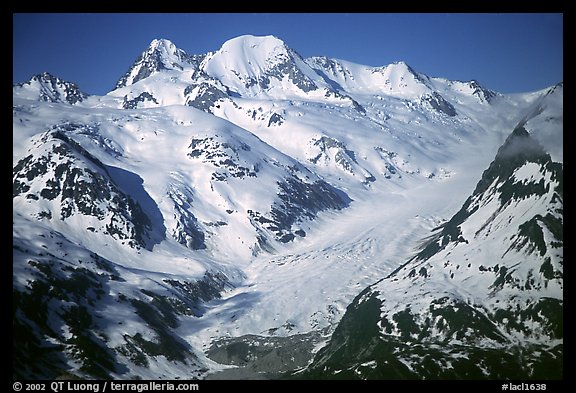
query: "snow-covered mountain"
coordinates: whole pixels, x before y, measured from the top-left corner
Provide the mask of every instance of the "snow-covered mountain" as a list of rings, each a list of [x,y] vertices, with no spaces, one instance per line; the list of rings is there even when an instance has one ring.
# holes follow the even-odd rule
[[[47,72],[42,73],[34,76],[27,82],[14,86],[13,91],[13,96],[16,97],[49,102],[64,102],[73,105],[83,101],[87,98],[87,94],[81,91],[76,84],[64,81],[59,78],[54,76]]]
[[[443,299],[447,281],[454,289],[478,281],[476,296],[488,276],[503,282],[491,303],[483,303],[482,315],[502,309],[497,318],[515,318],[527,324],[494,333],[494,348],[524,348],[527,341],[539,345],[553,334],[552,322],[512,314],[523,300],[540,316],[541,299],[556,299],[549,318],[561,316],[561,240],[562,84],[539,92],[506,95],[489,90],[475,81],[463,82],[425,76],[401,61],[384,67],[368,67],[341,60],[317,57],[304,59],[275,36],[234,38],[212,53],[190,55],[166,39],[153,40],[106,96],[87,96],[74,85],[44,73],[13,88],[13,211],[14,376],[20,378],[53,378],[63,374],[102,378],[201,378],[231,367],[276,373],[304,367],[334,331],[330,344],[317,356],[308,373],[318,373],[347,322],[359,298],[346,309],[365,286],[374,303],[390,296],[398,302],[389,312],[392,337],[405,337],[394,316],[408,303],[399,293],[386,294],[385,283],[431,294],[410,304],[412,314],[424,317],[425,301]],[[444,268],[434,268],[450,251],[460,259],[475,255],[468,268],[459,260],[449,265],[456,277],[451,281],[437,280]],[[529,154],[502,165],[515,146],[528,147]],[[478,306],[455,289],[446,302]],[[440,224],[428,246],[410,259],[422,238]],[[510,245],[503,262],[494,262],[492,252],[502,249],[502,235]],[[516,275],[531,287],[515,297]],[[532,258],[521,268],[514,265],[523,251]],[[426,278],[407,269],[426,265]],[[485,342],[479,340],[465,344],[482,352]],[[544,241],[535,241],[540,227]],[[483,180],[467,200],[480,176]],[[483,175],[500,146],[496,160]],[[558,354],[542,346],[541,353]],[[446,221],[463,204],[460,214]],[[563,338],[554,333],[557,346]]]
[[[554,161],[524,127],[529,122],[537,123],[536,117],[554,118],[544,109],[540,114],[519,123],[498,151],[494,160],[483,174],[474,191],[461,208],[452,218],[435,229],[418,254],[396,269],[384,279],[364,290],[348,308],[327,346],[320,351],[306,375],[313,378],[472,379],[542,379],[563,377],[563,165]]]

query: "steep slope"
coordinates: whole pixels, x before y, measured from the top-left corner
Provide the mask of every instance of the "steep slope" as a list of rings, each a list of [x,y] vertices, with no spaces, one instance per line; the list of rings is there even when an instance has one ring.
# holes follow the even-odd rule
[[[384,94],[404,97],[415,96],[429,92],[431,88],[425,77],[419,74],[404,62],[398,62],[382,67],[368,67],[342,60],[323,57],[313,57],[305,60],[309,65],[316,70],[327,79],[331,81],[333,86],[339,89],[355,93],[363,93]]]
[[[384,279],[363,291],[348,308],[327,346],[320,351],[304,376],[313,378],[472,379],[484,378],[497,379],[558,379],[563,375],[563,165],[554,161],[527,132],[520,123],[500,148],[494,160],[458,213],[438,228],[419,253]]]
[[[28,215],[40,220],[61,220],[72,231],[87,230],[105,234],[136,248],[150,247],[151,220],[134,199],[118,188],[105,165],[89,153],[73,140],[65,136],[65,131],[83,127],[82,125],[64,124],[39,136],[37,140],[33,140],[34,150],[18,162],[13,171],[13,205],[16,210],[26,211]]]
[[[491,249],[501,234],[513,244],[504,258],[518,257],[521,248],[550,256],[550,265],[534,267],[528,283],[533,287],[545,285],[554,293],[561,246],[550,248],[547,241],[557,234],[556,222],[544,211],[544,202],[529,209],[535,193],[548,193],[560,176],[556,167],[524,167],[485,177],[501,183],[485,185],[449,225],[443,220],[461,207],[466,194],[493,158],[493,153],[517,123],[518,140],[525,140],[524,129],[557,157],[561,152],[562,86],[545,91],[514,95],[494,93],[475,82],[461,82],[427,77],[401,62],[382,67],[367,67],[336,59],[303,59],[277,37],[242,36],[228,41],[217,51],[193,56],[162,39],[152,41],[108,95],[73,99],[72,84],[47,76],[13,88],[13,274],[14,374],[17,378],[51,378],[67,373],[89,378],[197,378],[233,366],[275,373],[303,367],[330,335],[359,291],[407,262],[416,242],[444,221],[427,250],[408,264],[431,263],[443,253],[469,252],[476,240],[475,216],[495,216],[479,234],[487,235],[481,250]],[[470,270],[497,281],[496,268],[483,250]],[[501,294],[508,293],[507,274],[528,272],[508,264]],[[547,160],[539,147],[532,147],[529,159]],[[511,191],[523,178],[527,191]],[[539,268],[551,279],[537,281]],[[453,280],[459,280],[464,265],[460,263]],[[394,309],[388,322],[395,329]],[[535,219],[522,227],[527,214]],[[412,272],[399,269],[395,277]]]
[[[270,145],[302,162],[314,164],[314,169],[338,186],[346,186],[349,178],[366,185],[378,179],[380,174],[387,179],[415,174],[430,177],[438,176],[442,178],[450,176],[445,151],[452,148],[446,144],[456,144],[476,136],[492,126],[484,121],[486,117],[494,117],[494,128],[512,112],[507,97],[493,107],[478,105],[494,99],[497,95],[473,81],[466,84],[430,78],[417,72],[402,61],[382,67],[367,67],[341,60],[322,58],[303,59],[277,37],[241,36],[225,42],[219,50],[205,55],[189,55],[167,40],[154,40],[132,66],[121,83],[100,103],[127,109],[158,107],[169,105],[188,105],[228,120],[250,131]],[[361,143],[351,129],[364,129],[369,141],[381,141],[371,144]],[[400,151],[390,147],[409,146]],[[421,150],[423,154],[411,154],[414,149]],[[444,127],[450,131],[439,132]],[[340,184],[339,178],[347,179]]]
[[[225,42],[219,50],[203,55],[189,55],[167,39],[154,40],[118,82],[115,89],[108,95],[121,98],[121,106],[126,109],[177,104],[191,106],[210,112],[222,102],[232,103],[237,97],[268,99],[320,99],[345,100],[346,98],[335,92],[331,88],[315,71],[311,69],[297,53],[275,37],[241,36]]]
[[[179,376],[200,377],[207,370],[194,349],[179,336],[177,329],[180,325],[179,317],[198,319],[204,312],[203,303],[218,296],[229,285],[227,277],[218,271],[207,271],[199,276],[163,273],[142,268],[134,269],[123,267],[121,257],[115,262],[102,257],[85,246],[79,245],[57,231],[45,227],[14,212],[13,226],[13,378],[18,379],[51,379],[64,375],[91,379],[124,378],[175,378]]]
[[[137,58],[135,62],[116,84],[115,89],[130,86],[162,70],[183,70],[185,66],[197,65],[201,57],[194,56],[190,56],[184,51],[176,47],[171,41],[164,39],[154,39],[146,50]]]
[[[303,60],[295,51],[286,46],[284,42],[273,36],[260,37],[252,36],[241,36],[226,42],[219,51],[207,56],[203,63],[202,67],[208,75],[219,80],[237,94],[244,97],[265,96],[281,99],[292,95],[302,96],[325,87],[325,82]],[[326,93],[325,88],[321,94]]]
[[[449,116],[454,116],[458,114],[452,104],[436,91],[428,77],[415,71],[405,62],[398,62],[382,67],[368,67],[341,60],[322,57],[314,57],[306,60],[308,64],[327,80],[334,87],[339,90],[355,96],[376,95],[383,95],[403,99],[411,99],[429,108]]]
[[[554,161],[563,162],[563,83],[560,83],[545,90],[540,96],[532,105],[526,116],[521,120],[521,124],[545,149],[551,156]]]
[[[205,373],[205,367],[188,343],[184,342],[175,331],[179,325],[178,316],[197,318],[203,314],[203,303],[220,295],[230,281],[221,268],[201,258],[188,259],[183,251],[166,248],[165,229],[158,209],[142,186],[142,179],[132,172],[105,164],[85,149],[78,140],[107,148],[100,152],[101,157],[110,160],[109,152],[118,154],[102,136],[97,125],[74,122],[63,122],[30,138],[28,152],[13,168],[13,354],[14,378],[21,379],[54,378],[66,373],[89,378],[130,378],[135,376],[176,377],[186,370],[197,377]],[[163,265],[170,259],[172,265]]]
[[[14,167],[15,207],[21,207],[31,216],[41,215],[57,225],[61,218],[68,220],[66,225],[72,233],[89,228],[94,233],[102,232],[97,225],[82,219],[67,219],[77,211],[80,215],[96,217],[100,220],[117,222],[116,212],[122,207],[102,208],[103,203],[133,200],[143,205],[146,214],[129,211],[122,214],[128,222],[138,222],[141,215],[148,228],[151,245],[157,244],[167,236],[192,249],[206,249],[225,258],[240,255],[245,258],[264,249],[273,250],[275,246],[306,235],[298,224],[313,219],[321,210],[346,208],[350,200],[345,193],[334,188],[297,161],[277,151],[248,132],[225,121],[186,106],[137,114],[115,109],[73,111],[53,117],[54,111],[49,110],[43,121],[34,114],[45,110],[40,108],[29,111],[16,111],[18,135],[32,135],[22,143],[22,157],[18,157]],[[62,148],[47,145],[56,140],[67,144],[76,152],[74,157],[60,158]],[[123,192],[118,201],[103,191],[107,182]],[[132,235],[128,229],[120,231],[125,239],[144,236],[143,228]],[[75,157],[87,163],[89,169],[71,169]],[[98,178],[86,182],[92,186],[83,189],[76,187],[85,176]],[[48,199],[50,204],[82,205],[80,210],[72,206],[45,206]],[[80,201],[68,202],[69,194],[74,194]],[[42,128],[52,130],[45,135],[38,135]],[[85,113],[90,113],[91,121],[85,121]],[[26,195],[31,186],[34,190]],[[143,246],[144,240],[136,242]]]
[[[87,94],[81,91],[76,84],[64,81],[54,76],[47,72],[33,76],[30,81],[17,85],[13,89],[13,93],[14,97],[24,98],[49,102],[63,102],[73,105],[82,102],[88,97]]]
[[[72,108],[63,102],[48,106],[34,101],[15,99],[14,135],[17,140],[13,166],[14,327],[23,334],[14,336],[14,378],[54,378],[66,372],[88,378],[108,378],[200,376],[207,372],[203,355],[182,337],[181,324],[186,321],[185,335],[199,328],[206,303],[243,281],[242,267],[254,255],[307,235],[300,225],[314,219],[320,211],[345,208],[350,201],[345,194],[328,184],[295,160],[280,153],[251,134],[223,120],[190,107],[165,108],[144,112],[130,112],[123,109]]]
[[[199,67],[205,55],[190,55],[178,48],[170,41],[166,39],[155,39],[150,44],[138,57],[134,63],[116,84],[115,89],[107,95],[111,98],[116,98],[113,105],[120,108],[127,109],[145,108],[169,105],[185,105],[190,99],[190,94],[196,85],[202,84],[204,74]]]

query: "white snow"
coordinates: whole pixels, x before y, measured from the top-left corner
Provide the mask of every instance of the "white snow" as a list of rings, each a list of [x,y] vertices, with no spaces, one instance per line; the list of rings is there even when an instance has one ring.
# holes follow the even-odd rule
[[[114,172],[126,191],[158,210],[158,224],[165,227],[166,238],[154,245],[153,250],[134,250],[100,234],[85,231],[91,220],[78,216],[70,221],[33,219],[33,215],[48,206],[31,203],[23,197],[14,199],[15,234],[33,239],[36,229],[58,231],[71,242],[113,261],[135,290],[169,276],[190,280],[199,279],[207,271],[222,271],[236,287],[206,305],[207,311],[201,318],[182,318],[178,332],[212,369],[223,368],[206,359],[201,351],[216,337],[250,334],[287,335],[334,327],[353,298],[366,287],[390,273],[415,253],[420,242],[439,224],[453,215],[472,191],[501,144],[539,94],[500,95],[492,105],[480,104],[464,84],[450,83],[420,75],[401,62],[382,67],[368,67],[337,59],[331,69],[322,68],[318,58],[299,60],[275,37],[242,36],[225,43],[219,51],[207,55],[201,66],[214,84],[240,94],[223,103],[210,114],[185,105],[184,89],[190,85],[193,71],[188,65],[159,72],[143,80],[74,106],[33,101],[34,93],[14,94],[13,129],[13,165],[36,150],[40,134],[65,121],[95,125],[99,138],[73,133],[69,135]],[[257,234],[246,213],[248,209],[268,213],[278,191],[277,182],[289,174],[286,168],[297,165],[308,168],[297,175],[310,181],[324,179],[351,197],[350,206],[340,211],[321,211],[316,219],[296,223],[307,235],[288,244],[274,243],[274,251],[253,256]],[[466,283],[473,282],[480,287],[495,276],[478,275],[478,265],[493,267],[507,250],[492,247],[498,236],[511,236],[497,231],[499,222],[492,223],[493,233],[476,233],[494,212],[491,201],[462,230],[464,239],[478,239],[473,250],[461,244],[442,253],[442,259],[469,260],[473,267],[450,267],[438,285],[471,303],[489,301],[490,294]],[[261,169],[256,176],[214,181],[211,174],[220,169],[204,158],[189,157],[192,138],[238,146],[245,144],[250,150],[228,151],[240,166]],[[194,251],[176,242],[170,235],[176,224],[174,204],[191,199],[190,210],[201,224],[215,223],[206,234],[207,249]],[[272,81],[266,92],[257,86],[246,87],[247,78],[260,78],[278,62],[293,58],[300,70],[321,88],[306,94],[286,78]],[[431,296],[426,287],[407,287],[407,281],[399,281],[397,287],[378,288],[389,303],[403,309],[408,291],[412,308],[423,307]],[[545,139],[560,135],[562,102],[551,98],[547,108],[554,115],[535,117],[526,123]],[[458,115],[451,118],[420,106],[418,99],[436,89],[455,106]],[[120,109],[123,97],[134,98],[147,91],[159,101],[133,110]],[[329,147],[327,155],[314,164],[311,159],[321,153],[315,142],[324,135],[341,143],[345,148]],[[349,97],[342,99],[324,95],[333,88],[311,68],[322,69]],[[124,331],[135,330],[127,316],[121,331],[110,325],[110,342],[121,343]],[[154,41],[152,45],[161,49],[163,56],[172,59],[178,49],[169,41]],[[529,180],[537,170],[528,164],[514,174],[519,181]],[[158,375],[187,375],[166,362],[159,366]],[[351,170],[344,170],[337,164],[337,153],[345,153]],[[562,138],[546,143],[556,148],[554,157],[561,160]],[[269,128],[268,122],[273,113],[281,114],[284,123]],[[526,200],[510,214],[535,208]],[[120,311],[111,305],[102,312],[112,319]],[[546,289],[551,296],[563,296],[556,286]],[[363,114],[351,106],[352,98],[367,111]],[[425,265],[432,274],[439,274],[435,262]],[[124,172],[136,175],[130,183],[121,177]],[[25,274],[17,280],[25,284]]]

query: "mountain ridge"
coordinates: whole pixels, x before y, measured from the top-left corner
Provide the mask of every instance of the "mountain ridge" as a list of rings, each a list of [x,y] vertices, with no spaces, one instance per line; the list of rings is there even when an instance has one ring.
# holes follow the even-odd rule
[[[65,102],[72,105],[80,103],[86,99],[88,95],[80,90],[76,84],[65,81],[52,75],[48,72],[43,72],[32,77],[29,81],[15,85],[13,89],[15,89],[14,94],[27,96],[33,99],[37,98],[42,101],[51,102]]]
[[[386,277],[361,292],[347,310],[329,344],[318,353],[313,363],[303,374],[308,378],[397,378],[452,379],[487,378],[508,379],[515,378],[554,379],[563,377],[562,310],[563,305],[562,210],[562,164],[553,163],[550,157],[522,126],[518,124],[500,148],[472,194],[452,219],[434,230],[439,232],[431,238],[419,253]],[[494,239],[504,239],[505,245],[499,258],[471,259],[470,254],[488,253],[476,243],[489,236]],[[527,205],[520,221],[515,216],[503,217],[513,203],[521,205],[526,198],[532,198],[543,210]],[[538,183],[527,181],[520,173],[535,164],[545,174]],[[518,234],[507,235],[511,221],[519,230]],[[487,212],[481,212],[493,203],[496,196],[501,200]],[[392,294],[404,291],[404,303]],[[481,277],[487,274],[496,276],[492,283]],[[473,264],[479,273],[467,273]],[[450,283],[457,275],[462,275],[457,284]],[[473,219],[477,215],[489,218],[485,221]],[[414,355],[425,358],[425,367]],[[439,352],[439,344],[446,348]],[[463,253],[459,249],[470,249]]]
[[[45,101],[35,82],[13,87],[13,260],[14,324],[22,334],[14,337],[14,376],[20,378],[51,378],[65,373],[87,378],[203,378],[233,366],[278,375],[306,365],[331,335],[336,341],[351,318],[345,309],[366,305],[371,329],[414,341],[413,330],[428,331],[418,319],[419,302],[402,300],[384,321],[376,311],[384,297],[396,301],[378,282],[417,282],[414,290],[431,291],[417,284],[445,269],[425,267],[443,253],[479,253],[485,259],[468,268],[450,259],[446,280],[432,286],[437,291],[448,288],[461,295],[466,270],[486,280],[499,297],[500,311],[489,316],[466,297],[438,296],[432,310],[445,318],[444,337],[465,340],[466,324],[449,319],[449,312],[466,314],[476,321],[493,347],[478,345],[472,359],[497,358],[512,337],[537,343],[553,335],[560,346],[540,351],[552,361],[562,355],[562,335],[553,319],[562,311],[562,130],[563,84],[533,93],[510,95],[490,91],[477,83],[431,78],[402,63],[381,67],[369,67],[330,58],[303,58],[275,37],[242,36],[204,55],[190,55],[163,38],[152,41],[108,94],[67,101],[66,82],[49,76]],[[525,314],[513,312],[517,301],[507,295],[521,289],[532,303]],[[406,378],[429,375],[405,369],[410,349],[403,346],[404,358],[390,358]],[[530,263],[517,266],[487,263],[494,258],[512,258],[525,252]],[[447,373],[446,378],[484,375],[468,363],[464,367],[473,374]],[[542,338],[530,333],[529,320],[544,327]],[[501,250],[495,235],[504,231],[509,247]],[[450,361],[452,354],[437,348],[435,359]],[[457,347],[452,341],[453,354],[465,355],[472,346]],[[371,376],[372,362],[354,377]],[[513,350],[505,355],[507,365],[516,366]],[[509,330],[501,328],[506,318],[517,321]],[[373,340],[367,333],[347,340]],[[32,343],[29,352],[21,350],[23,341]],[[424,342],[417,344],[421,354],[429,350]],[[536,302],[541,293],[555,300]],[[431,361],[429,373],[443,368]],[[285,351],[274,352],[273,345],[285,345]],[[291,351],[301,351],[291,360]]]

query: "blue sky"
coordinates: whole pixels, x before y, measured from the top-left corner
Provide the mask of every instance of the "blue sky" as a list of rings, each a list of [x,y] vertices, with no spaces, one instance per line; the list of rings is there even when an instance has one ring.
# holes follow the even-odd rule
[[[563,81],[563,14],[518,14],[507,13],[491,14],[417,14],[413,13],[329,14],[316,13],[272,14],[152,14],[39,14],[23,13],[13,15],[13,83],[25,82],[36,74],[47,71],[63,79],[77,83],[82,90],[90,94],[106,94],[154,38],[168,38],[187,53],[201,54],[218,49],[226,40],[244,34],[275,35],[304,57],[323,55],[379,67],[402,59],[417,71],[429,75],[461,80],[475,79],[488,88],[505,93],[535,91]]]

